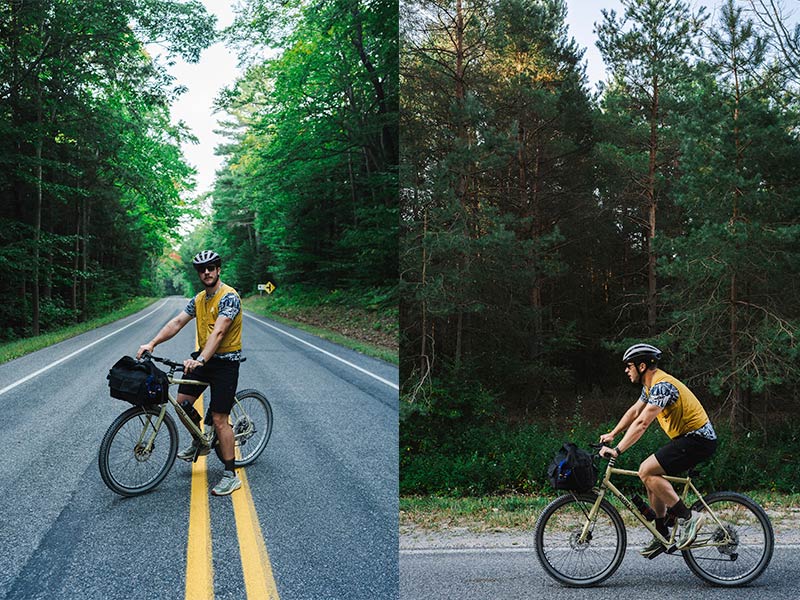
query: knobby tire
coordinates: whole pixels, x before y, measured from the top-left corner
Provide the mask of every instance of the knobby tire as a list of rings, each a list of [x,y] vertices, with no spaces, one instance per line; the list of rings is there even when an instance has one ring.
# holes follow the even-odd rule
[[[167,413],[156,437],[151,452],[145,455],[138,443],[144,428],[148,428],[148,434],[152,433],[154,424],[160,413],[160,406],[140,407],[135,405],[118,416],[106,432],[101,443],[98,458],[99,471],[104,482],[113,492],[127,497],[140,495],[150,491],[160,484],[167,475],[175,461],[178,443],[178,433],[174,420]]]
[[[617,510],[605,499],[601,502],[599,511],[587,542],[580,544],[578,540],[597,496],[591,493],[559,496],[543,510],[535,526],[535,548],[538,560],[547,574],[564,585],[571,587],[589,587],[597,585],[609,578],[619,567],[625,555],[627,540],[625,526]]]

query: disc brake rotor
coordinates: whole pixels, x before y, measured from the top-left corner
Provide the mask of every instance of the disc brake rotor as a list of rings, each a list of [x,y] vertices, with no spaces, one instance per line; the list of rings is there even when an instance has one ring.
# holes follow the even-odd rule
[[[134,448],[133,452],[135,459],[139,462],[144,462],[148,460],[154,448],[152,448],[148,451],[146,449],[146,445],[138,444]]]

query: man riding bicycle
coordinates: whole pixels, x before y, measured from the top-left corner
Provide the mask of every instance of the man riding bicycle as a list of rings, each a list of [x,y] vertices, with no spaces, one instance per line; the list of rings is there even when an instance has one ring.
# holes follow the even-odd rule
[[[630,347],[623,355],[625,370],[631,382],[642,386],[640,397],[626,412],[612,431],[600,436],[601,443],[610,445],[618,434],[625,431],[625,435],[615,448],[604,446],[600,451],[602,457],[617,457],[637,442],[655,418],[671,440],[641,463],[638,473],[647,490],[650,503],[656,515],[655,526],[664,537],[669,538],[669,524],[675,520],[680,529],[676,545],[679,550],[686,548],[694,541],[703,522],[700,514],[693,516],[691,511],[680,499],[670,483],[662,475],[677,475],[710,458],[716,449],[717,437],[706,412],[696,397],[682,382],[657,367],[662,352],[652,345],[640,343]],[[660,541],[654,538],[640,553],[647,558],[653,558],[666,549]]]
[[[211,397],[206,424],[213,423],[218,442],[215,451],[224,465],[225,471],[221,480],[212,490],[213,495],[228,495],[241,487],[241,481],[236,474],[234,434],[228,418],[232,407],[237,387],[242,345],[241,341],[242,323],[241,301],[237,291],[220,280],[221,258],[215,251],[205,250],[193,257],[193,265],[205,289],[191,299],[182,312],[168,322],[150,342],[139,347],[137,358],[141,357],[145,351],[152,353],[157,345],[172,338],[192,319],[196,319],[197,335],[200,350],[184,362],[184,372],[191,375],[191,379],[206,382],[211,386]],[[180,384],[178,391],[177,401],[190,416],[194,416],[198,426],[200,417],[193,405],[207,385]],[[192,461],[197,453],[208,454],[208,449],[198,449],[198,444],[194,439],[192,445],[177,455],[181,460]]]

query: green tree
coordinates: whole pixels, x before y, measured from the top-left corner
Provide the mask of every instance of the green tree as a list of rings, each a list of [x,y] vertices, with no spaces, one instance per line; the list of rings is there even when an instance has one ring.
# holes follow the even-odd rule
[[[767,39],[757,33],[753,22],[730,0],[721,8],[719,24],[708,34],[708,61],[697,68],[692,86],[686,91],[687,115],[680,127],[683,140],[681,166],[683,172],[678,189],[677,201],[686,218],[684,229],[665,246],[662,270],[674,280],[676,310],[668,334],[684,357],[708,367],[697,374],[715,394],[723,396],[725,411],[735,431],[750,426],[754,408],[753,397],[797,381],[798,289],[787,273],[795,273],[800,265],[797,241],[800,230],[800,206],[797,181],[790,171],[800,156],[800,143],[792,132],[798,118],[797,107],[785,101],[785,81],[767,57]]]
[[[403,191],[402,195],[403,375],[410,398],[427,376],[448,377],[450,372],[504,391],[508,402],[534,408],[542,395],[562,384],[570,372],[570,350],[576,346],[575,321],[584,313],[582,302],[589,299],[574,276],[585,256],[576,248],[593,230],[598,211],[592,192],[590,157],[592,111],[580,64],[581,53],[566,34],[564,2],[525,2],[508,0],[496,2],[424,2],[404,15],[401,60],[403,97],[402,128],[408,134],[402,148]]]
[[[226,158],[226,167],[217,181],[214,193],[215,222],[224,245],[243,253],[243,262],[275,274],[284,283],[305,283],[327,288],[395,285],[397,274],[397,116],[396,3],[388,1],[331,0],[319,3],[293,3],[261,13],[263,2],[246,2],[228,36],[232,39],[246,39],[258,44],[242,54],[249,66],[245,75],[223,94],[218,104],[231,116],[225,123],[231,142],[221,149]],[[279,44],[279,56],[268,60],[260,58],[264,44]],[[249,243],[243,245],[236,240],[246,234]],[[241,283],[253,284],[258,281],[250,276]]]
[[[623,193],[626,197],[640,199],[631,216],[638,222],[642,223],[646,258],[647,287],[645,304],[647,315],[646,324],[650,334],[656,333],[658,308],[658,290],[656,276],[657,253],[654,244],[657,233],[657,209],[660,204],[669,203],[668,187],[677,155],[677,142],[672,130],[675,116],[674,95],[678,84],[687,77],[689,57],[705,18],[702,8],[696,14],[684,0],[623,0],[624,14],[621,18],[614,11],[603,10],[603,22],[596,25],[597,45],[606,63],[612,71],[611,84],[606,88],[603,99],[604,112],[615,124],[620,124],[619,138],[608,137],[604,143],[606,160],[617,164],[627,181]],[[631,212],[623,200],[624,212]]]
[[[24,260],[15,262],[14,278],[6,281],[1,289],[13,299],[4,308],[10,335],[38,333],[40,329],[99,312],[123,297],[153,289],[152,269],[181,210],[180,192],[190,185],[191,171],[180,155],[178,144],[187,134],[169,124],[169,102],[178,92],[162,67],[144,53],[144,43],[157,42],[191,60],[212,40],[213,22],[198,2],[143,1],[103,2],[60,0],[52,2],[4,2],[0,24],[0,130],[5,134],[0,145],[0,197],[5,214],[14,224],[2,254],[14,257],[19,246],[26,250]],[[180,22],[183,28],[163,27]]]

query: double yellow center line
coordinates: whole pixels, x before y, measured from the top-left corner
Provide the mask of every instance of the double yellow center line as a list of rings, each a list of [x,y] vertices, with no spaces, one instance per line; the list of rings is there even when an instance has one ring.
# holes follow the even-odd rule
[[[212,547],[208,482],[207,475],[207,456],[200,456],[192,467],[190,511],[188,535],[185,600],[214,600]],[[246,592],[248,600],[264,599],[279,600],[278,592],[248,481],[244,469],[240,467],[237,471],[243,486],[231,494]],[[202,395],[196,405],[197,411],[203,414]]]

